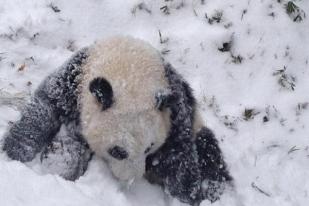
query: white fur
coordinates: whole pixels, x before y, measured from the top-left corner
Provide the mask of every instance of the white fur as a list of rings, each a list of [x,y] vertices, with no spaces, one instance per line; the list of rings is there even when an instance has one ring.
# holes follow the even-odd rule
[[[122,180],[128,180],[141,177],[145,169],[145,156],[144,151],[153,143],[155,144],[152,151],[162,145],[167,136],[169,129],[169,114],[161,112],[155,109],[155,94],[158,90],[167,88],[168,84],[164,76],[164,70],[162,61],[158,52],[146,42],[129,37],[114,37],[97,43],[90,50],[90,55],[83,70],[83,78],[81,86],[81,96],[80,100],[82,125],[83,133],[91,147],[99,157],[101,157],[108,162],[114,175]],[[111,85],[113,89],[115,102],[110,109],[102,111],[102,105],[99,104],[94,96],[89,92],[89,82],[97,77],[104,77]],[[108,149],[116,145],[124,147],[129,154],[129,158],[124,160],[118,160],[112,157],[107,153]]]

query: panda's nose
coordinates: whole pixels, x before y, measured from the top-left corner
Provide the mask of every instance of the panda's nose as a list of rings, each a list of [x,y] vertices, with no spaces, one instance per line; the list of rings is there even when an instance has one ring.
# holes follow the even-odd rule
[[[115,145],[117,146],[115,146],[109,149],[108,150],[109,155],[110,155],[116,159],[121,160],[127,159],[129,155],[127,151],[123,148],[119,146]]]

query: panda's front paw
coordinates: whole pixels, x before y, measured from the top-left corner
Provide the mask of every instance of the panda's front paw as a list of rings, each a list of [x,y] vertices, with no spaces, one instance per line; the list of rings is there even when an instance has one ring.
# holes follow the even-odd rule
[[[201,177],[197,160],[197,154],[193,142],[189,139],[184,139],[180,142],[173,139],[169,139],[165,144],[154,153],[147,156],[146,161],[146,174],[145,176],[150,183],[155,183],[163,186],[168,193],[173,197],[175,197],[182,202],[187,203],[191,205],[198,205],[201,201]]]
[[[155,105],[156,109],[160,110],[161,111],[165,108],[169,107],[174,104],[179,100],[179,96],[175,93],[173,93],[169,90],[167,89],[165,90],[159,90],[155,95]]]
[[[73,181],[77,179],[84,174],[88,166],[88,162],[89,162],[92,156],[92,152],[87,144],[84,140],[72,135],[59,135],[54,138],[50,144],[43,151],[41,155],[41,162],[44,170],[49,173],[53,174],[57,174],[63,177],[64,179]]]
[[[28,144],[25,142],[15,138],[9,136],[5,138],[4,142],[3,149],[11,159],[16,160],[23,162],[27,162],[33,160],[36,154],[37,154],[37,150],[30,144]]]

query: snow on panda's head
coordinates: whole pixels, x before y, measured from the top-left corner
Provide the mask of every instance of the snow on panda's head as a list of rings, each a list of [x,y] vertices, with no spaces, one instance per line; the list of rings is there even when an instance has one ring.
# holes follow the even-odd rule
[[[160,90],[166,89],[168,85],[164,75],[164,65],[158,52],[146,42],[129,37],[113,37],[97,43],[90,50],[89,58],[84,68],[84,73],[82,83],[82,89],[80,102],[82,127],[83,133],[90,146],[98,156],[107,161],[114,175],[121,180],[129,180],[143,176],[145,169],[145,158],[149,148],[153,151],[163,144],[167,136],[169,129],[169,115],[165,112],[160,111],[155,108],[155,94]]]

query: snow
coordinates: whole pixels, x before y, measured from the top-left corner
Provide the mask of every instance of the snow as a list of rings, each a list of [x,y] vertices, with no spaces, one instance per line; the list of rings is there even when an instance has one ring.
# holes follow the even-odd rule
[[[264,0],[206,1],[194,0],[190,1],[180,0],[169,1],[159,0],[103,0],[44,0],[0,0],[0,103],[0,133],[2,137],[11,121],[17,120],[19,116],[18,107],[14,102],[16,96],[29,97],[43,78],[55,70],[78,49],[91,44],[98,39],[117,34],[131,35],[145,40],[164,53],[167,58],[193,87],[205,122],[216,134],[235,183],[234,191],[228,191],[214,205],[245,205],[258,206],[263,205],[282,206],[286,205],[305,206],[309,201],[309,104],[309,80],[309,28],[308,17],[299,22],[294,22],[295,15],[288,15],[285,7],[286,1]],[[134,206],[145,205],[162,206],[167,204],[176,206],[185,205],[174,199],[169,199],[159,187],[151,185],[144,180],[139,180],[129,187],[123,186],[113,178],[107,166],[96,157],[91,163],[85,175],[75,182],[66,181],[58,176],[44,173],[36,162],[25,164],[9,160],[4,153],[0,153],[0,200],[2,206],[21,205],[115,205]],[[294,2],[304,13],[309,14],[309,2],[304,0],[295,0]],[[231,51],[223,52],[218,50],[226,42],[231,42]],[[211,20],[221,13],[222,17],[219,23]],[[206,200],[201,205],[211,205]],[[162,36],[160,44],[159,29]]]

